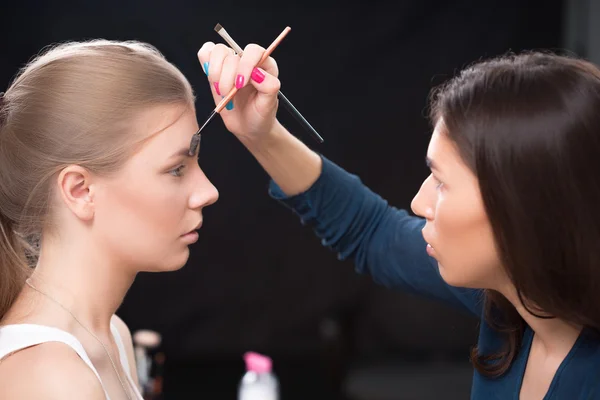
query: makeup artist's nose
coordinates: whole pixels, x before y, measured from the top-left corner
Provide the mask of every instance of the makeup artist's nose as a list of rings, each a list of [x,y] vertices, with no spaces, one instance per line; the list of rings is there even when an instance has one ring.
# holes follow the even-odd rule
[[[190,209],[196,209],[208,206],[215,203],[218,199],[219,195],[218,191],[216,188],[205,175],[202,171],[200,177],[196,181],[196,185],[189,198],[188,205]]]
[[[419,190],[413,199],[411,203],[411,209],[415,215],[425,218],[430,220],[434,218],[433,206],[435,202],[431,197],[430,190],[429,186],[431,185],[431,177],[428,177],[423,183]]]

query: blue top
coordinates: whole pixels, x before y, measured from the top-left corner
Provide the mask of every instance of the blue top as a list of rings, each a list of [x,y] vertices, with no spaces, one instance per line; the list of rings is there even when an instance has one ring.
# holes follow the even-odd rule
[[[453,287],[445,283],[439,273],[436,261],[426,253],[426,244],[421,233],[425,220],[410,215],[405,211],[389,206],[386,201],[363,185],[357,176],[350,174],[322,156],[323,166],[321,175],[309,190],[295,196],[287,197],[275,183],[271,180],[269,194],[297,213],[303,223],[312,226],[324,245],[337,252],[339,259],[351,258],[355,263],[357,272],[370,275],[374,281],[387,287],[421,294],[464,309],[481,318],[479,337],[479,349],[482,354],[492,354],[504,344],[499,335],[488,325],[483,317],[483,291]],[[591,335],[584,331],[560,366],[544,399],[600,399],[600,343]],[[471,399],[518,399],[534,331],[527,327],[524,333],[521,349],[507,372],[500,377],[492,379],[482,376],[475,369],[471,394]]]

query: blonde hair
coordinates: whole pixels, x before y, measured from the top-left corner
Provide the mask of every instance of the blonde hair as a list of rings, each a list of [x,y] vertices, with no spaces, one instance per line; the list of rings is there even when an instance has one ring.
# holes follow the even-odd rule
[[[31,245],[37,241],[42,230],[50,221],[49,202],[52,192],[52,178],[65,166],[77,164],[96,174],[109,174],[118,170],[130,156],[142,136],[130,134],[134,116],[148,107],[179,103],[193,106],[194,96],[190,84],[179,70],[165,59],[157,49],[147,44],[134,41],[119,42],[104,40],[94,40],[85,42],[69,42],[50,47],[32,60],[20,71],[0,101],[0,320],[5,315],[17,296],[30,272],[29,261],[37,257],[37,249]]]

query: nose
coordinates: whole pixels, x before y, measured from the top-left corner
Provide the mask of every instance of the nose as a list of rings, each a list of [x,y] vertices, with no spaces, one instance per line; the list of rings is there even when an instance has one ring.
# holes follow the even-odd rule
[[[419,190],[411,202],[411,209],[415,215],[425,218],[429,219],[433,219],[434,214],[433,207],[435,200],[430,192],[429,187],[431,176],[423,182]]]
[[[189,207],[192,209],[197,209],[208,206],[214,204],[218,200],[219,194],[217,189],[200,169],[200,175],[198,179],[194,180],[194,187],[192,193],[189,198]]]

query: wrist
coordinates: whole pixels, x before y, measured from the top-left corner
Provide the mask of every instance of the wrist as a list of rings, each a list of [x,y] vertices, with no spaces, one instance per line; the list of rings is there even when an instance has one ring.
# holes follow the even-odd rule
[[[246,148],[253,153],[267,153],[271,149],[277,147],[290,133],[281,125],[279,121],[276,120],[267,132],[249,137],[240,137],[239,139]]]

